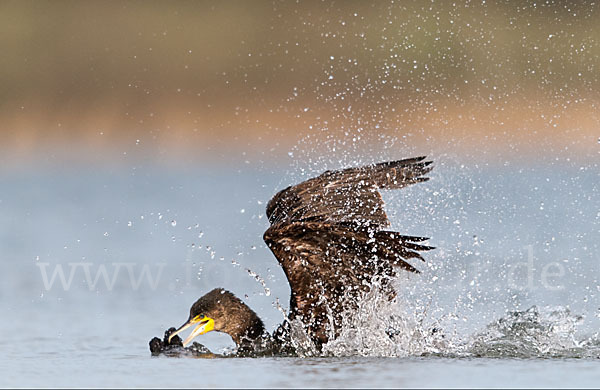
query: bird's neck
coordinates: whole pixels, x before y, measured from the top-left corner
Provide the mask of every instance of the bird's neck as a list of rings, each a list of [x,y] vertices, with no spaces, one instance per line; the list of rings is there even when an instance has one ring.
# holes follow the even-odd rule
[[[226,333],[230,335],[238,347],[247,344],[251,344],[256,340],[260,338],[266,334],[265,328],[263,323],[256,313],[243,303],[236,308],[237,314],[232,318],[236,318],[227,327]]]
[[[264,325],[261,319],[254,313],[253,317],[244,325],[236,335],[231,335],[234,341],[238,347],[248,344],[252,344],[256,340],[264,336],[266,333]]]

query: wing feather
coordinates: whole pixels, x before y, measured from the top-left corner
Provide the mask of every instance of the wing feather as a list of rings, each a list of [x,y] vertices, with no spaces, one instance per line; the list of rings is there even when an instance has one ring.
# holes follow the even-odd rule
[[[424,175],[432,169],[431,162],[423,161],[424,157],[413,158],[336,171],[328,171],[319,176],[280,191],[268,202],[267,213],[271,225],[264,235],[264,239],[282,266],[291,287],[290,318],[299,318],[305,324],[310,335],[317,344],[325,343],[341,322],[341,314],[348,309],[355,307],[359,294],[369,290],[375,279],[392,296],[393,292],[389,286],[389,280],[395,276],[396,268],[418,273],[418,270],[406,260],[415,258],[425,261],[419,252],[434,249],[422,243],[428,238],[403,235],[398,232],[383,230],[389,223],[379,189],[396,189],[428,180]]]
[[[428,180],[424,175],[432,169],[431,161],[424,161],[425,156],[403,160],[388,162],[336,171],[327,171],[319,176],[287,188],[276,194],[267,205],[267,215],[271,224],[300,221],[344,222],[357,225],[384,228],[389,226],[389,221],[383,208],[384,203],[378,189],[399,189],[418,182],[423,182]]]

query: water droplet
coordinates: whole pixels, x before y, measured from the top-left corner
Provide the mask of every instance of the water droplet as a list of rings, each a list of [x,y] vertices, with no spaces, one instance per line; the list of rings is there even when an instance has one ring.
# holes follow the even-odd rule
[[[133,224],[132,221],[128,221],[127,225],[128,227],[132,227]]]
[[[171,226],[175,227],[177,224],[176,220],[172,220],[171,222]]]

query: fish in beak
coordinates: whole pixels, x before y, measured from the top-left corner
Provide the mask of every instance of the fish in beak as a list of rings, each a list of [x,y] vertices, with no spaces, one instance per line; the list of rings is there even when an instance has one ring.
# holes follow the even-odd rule
[[[214,319],[204,316],[197,316],[189,320],[169,336],[169,344],[173,337],[189,327],[197,323],[197,325],[187,338],[183,342],[184,347],[192,341],[196,336],[201,335],[214,330]]]

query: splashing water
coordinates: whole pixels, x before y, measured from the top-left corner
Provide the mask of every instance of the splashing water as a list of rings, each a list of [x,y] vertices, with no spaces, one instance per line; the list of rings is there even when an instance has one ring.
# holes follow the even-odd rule
[[[452,308],[438,307],[434,301],[437,295],[433,288],[418,277],[408,275],[397,280],[403,286],[396,286],[398,296],[392,300],[374,284],[369,292],[363,295],[357,308],[342,317],[342,326],[336,338],[324,345],[320,353],[306,333],[303,324],[296,320],[289,320],[277,297],[274,303],[285,319],[289,321],[291,342],[300,357],[324,356],[404,357],[419,356],[503,358],[600,358],[600,333],[586,336],[578,335],[578,327],[584,323],[584,316],[572,312],[567,306],[534,306],[522,311],[508,311],[502,316],[479,329],[466,333],[457,331],[458,324],[477,319],[460,314],[465,305],[470,306],[465,302],[457,302]],[[265,295],[270,296],[270,291],[261,277],[250,269],[245,269],[265,290]],[[477,312],[472,312],[473,316],[478,317]],[[415,297],[415,291],[419,293],[419,297]]]
[[[600,357],[600,346],[597,334],[587,338],[576,337],[576,329],[583,321],[583,316],[573,314],[567,307],[541,307],[533,306],[527,310],[509,312],[503,317],[487,326],[485,330],[475,336],[471,339],[467,350],[469,354],[476,356],[495,357],[516,357],[520,358],[543,357],[569,357],[573,358],[592,357]]]
[[[484,329],[471,335],[461,336],[456,332],[448,333],[440,324],[459,319],[458,316],[448,315],[435,319],[428,318],[426,311],[415,310],[411,312],[399,302],[390,303],[387,297],[376,290],[372,290],[362,300],[356,313],[346,316],[339,337],[324,346],[323,354],[330,356],[354,356],[391,357],[426,356],[504,358],[600,358],[600,339],[598,333],[587,337],[577,336],[577,328],[584,320],[583,316],[574,314],[568,308],[560,306],[550,307],[540,307],[534,306],[524,311],[512,311],[487,325]]]
[[[246,271],[249,275],[255,279],[263,288],[266,296],[270,296],[271,293],[270,288],[268,288],[264,279],[259,275],[255,272],[248,268],[247,267]]]
[[[421,308],[408,310],[397,302],[390,302],[388,296],[375,287],[361,299],[356,312],[344,316],[342,327],[338,337],[325,345],[323,351],[325,355],[342,356],[357,356],[397,357],[416,356],[430,354],[443,353],[454,348],[452,343],[434,323],[426,325],[424,319],[427,312]]]

